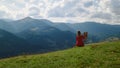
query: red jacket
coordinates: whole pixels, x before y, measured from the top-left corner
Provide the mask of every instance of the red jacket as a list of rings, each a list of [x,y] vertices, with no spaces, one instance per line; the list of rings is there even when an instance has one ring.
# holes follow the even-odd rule
[[[81,35],[82,36],[76,36],[76,46],[84,46],[84,43],[85,37]]]

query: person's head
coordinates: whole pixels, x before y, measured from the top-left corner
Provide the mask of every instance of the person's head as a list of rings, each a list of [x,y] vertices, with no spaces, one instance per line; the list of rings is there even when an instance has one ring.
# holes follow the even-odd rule
[[[80,30],[79,32],[78,30],[77,35],[80,36],[81,34]]]

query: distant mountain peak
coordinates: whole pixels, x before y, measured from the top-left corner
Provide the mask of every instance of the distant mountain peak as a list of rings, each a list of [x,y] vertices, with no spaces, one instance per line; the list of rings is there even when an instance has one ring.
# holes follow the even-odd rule
[[[28,21],[31,20],[37,20],[41,21],[52,22],[46,19],[37,19],[30,17],[26,17],[21,20],[24,20]]]
[[[26,20],[29,20],[34,18],[28,17],[23,18]]]
[[[33,21],[35,19],[31,17],[26,17],[24,18],[16,21],[22,21],[24,22],[29,21]]]

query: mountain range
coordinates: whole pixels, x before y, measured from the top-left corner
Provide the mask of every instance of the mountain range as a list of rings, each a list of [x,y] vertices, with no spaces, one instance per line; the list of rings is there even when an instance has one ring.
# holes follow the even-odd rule
[[[79,29],[82,33],[84,32],[88,32],[88,38],[86,42],[87,43],[91,43],[103,41],[108,39],[109,38],[120,38],[120,25],[115,25],[101,24],[96,22],[92,22],[76,23],[72,24],[65,22],[67,23],[59,22],[54,22],[44,19],[35,19],[28,17],[25,18],[20,20],[11,21],[13,20],[7,21],[0,19],[0,55],[1,53],[0,57],[6,57],[18,55],[23,54],[40,53],[47,52],[51,51],[64,49],[72,47],[75,45],[75,39],[76,33]]]

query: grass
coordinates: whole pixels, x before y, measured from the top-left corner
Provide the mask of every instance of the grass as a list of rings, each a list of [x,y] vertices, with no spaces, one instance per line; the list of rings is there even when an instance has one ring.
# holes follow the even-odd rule
[[[117,42],[105,42],[93,44],[89,44],[88,46],[82,47],[75,47],[70,49],[59,51],[49,53],[34,55],[26,55],[15,57],[5,59],[1,59],[0,62],[0,68],[120,68],[120,41],[115,41]]]

